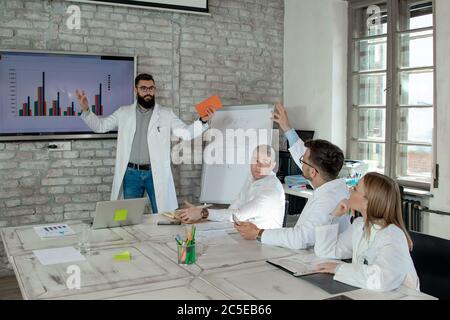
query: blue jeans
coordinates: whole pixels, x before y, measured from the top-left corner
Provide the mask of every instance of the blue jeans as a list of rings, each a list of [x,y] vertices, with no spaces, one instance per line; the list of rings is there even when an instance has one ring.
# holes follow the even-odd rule
[[[128,167],[124,177],[123,184],[124,199],[129,199],[142,198],[144,195],[144,191],[146,190],[149,198],[153,213],[158,213],[157,207],[154,186],[152,174],[152,170],[139,170]]]

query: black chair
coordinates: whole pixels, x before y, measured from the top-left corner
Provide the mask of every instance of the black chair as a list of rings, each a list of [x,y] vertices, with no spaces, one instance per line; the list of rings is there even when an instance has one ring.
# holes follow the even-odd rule
[[[286,182],[284,180],[286,176],[297,175],[301,175],[302,173],[300,169],[295,163],[289,151],[279,151],[279,156],[278,165],[277,176],[282,183]]]
[[[413,243],[413,250],[411,254],[416,270],[420,280],[420,288],[422,292],[438,298],[447,300],[450,299],[450,241],[445,239],[440,238],[412,231],[410,233]]]
[[[287,221],[287,217],[289,209],[289,201],[287,200],[285,200],[285,211],[284,216],[282,228],[286,227]]]

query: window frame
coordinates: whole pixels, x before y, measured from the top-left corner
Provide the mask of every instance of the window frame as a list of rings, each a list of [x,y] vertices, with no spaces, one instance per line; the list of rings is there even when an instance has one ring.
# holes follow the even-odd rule
[[[432,2],[432,12],[433,26],[425,28],[415,29],[411,32],[416,32],[424,30],[433,30],[433,66],[426,69],[433,70],[433,96],[434,100],[432,105],[433,115],[432,154],[431,183],[420,182],[411,180],[401,179],[397,179],[397,146],[403,144],[396,138],[399,130],[397,111],[400,101],[400,74],[402,70],[413,69],[411,70],[422,69],[419,67],[405,68],[401,69],[399,58],[399,50],[400,42],[398,38],[398,34],[403,34],[406,32],[397,30],[397,26],[400,21],[399,6],[399,0],[349,0],[348,13],[349,20],[348,27],[348,62],[347,97],[348,101],[347,112],[347,158],[351,158],[354,144],[358,142],[353,138],[353,134],[357,128],[359,122],[353,120],[354,103],[353,99],[354,95],[353,84],[355,55],[354,44],[356,39],[371,39],[379,37],[387,37],[386,86],[386,103],[385,107],[386,117],[385,138],[384,142],[385,146],[385,174],[396,179],[400,185],[407,187],[430,191],[432,187],[437,188],[439,184],[436,143],[437,135],[437,97],[436,90],[437,86],[436,79],[436,4],[435,0],[429,0],[423,2]],[[354,17],[354,10],[355,10],[378,4],[386,5],[387,9],[387,34],[365,37],[358,37],[354,38],[354,32],[356,24]]]

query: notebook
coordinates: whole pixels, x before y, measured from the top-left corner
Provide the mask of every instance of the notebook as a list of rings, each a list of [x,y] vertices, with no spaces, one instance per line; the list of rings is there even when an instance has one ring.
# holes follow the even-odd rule
[[[313,284],[330,294],[338,294],[359,289],[359,288],[348,285],[337,281],[333,279],[333,275],[329,274],[319,273],[315,271],[315,266],[320,263],[327,262],[335,262],[338,260],[323,259],[319,258],[313,254],[303,254],[295,255],[290,257],[267,260],[266,262],[287,272],[296,277],[300,277],[304,280]]]
[[[214,95],[209,98],[196,105],[196,109],[200,117],[204,117],[208,115],[206,111],[208,107],[212,107],[216,110],[221,109],[223,106],[221,102],[219,97],[216,95]]]
[[[322,299],[325,300],[355,300],[347,296],[343,295],[337,295],[339,296],[335,296],[330,298]]]
[[[290,257],[267,260],[266,262],[283,270],[297,277],[306,275],[316,273],[315,266],[319,263],[329,261],[329,260],[320,259],[313,254],[299,254]]]
[[[360,289],[361,288],[356,287],[334,280],[334,275],[330,274],[320,273],[314,273],[316,274],[305,275],[301,279],[310,283],[316,286],[330,294],[334,295],[352,291]]]

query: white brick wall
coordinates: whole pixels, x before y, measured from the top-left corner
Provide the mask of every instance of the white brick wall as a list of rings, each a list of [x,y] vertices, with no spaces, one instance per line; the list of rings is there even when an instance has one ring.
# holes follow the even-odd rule
[[[138,72],[147,72],[153,74],[157,82],[159,103],[171,108],[185,121],[190,122],[197,118],[193,105],[215,92],[220,95],[225,105],[246,104],[265,102],[275,103],[283,99],[283,50],[284,0],[209,0],[211,16],[205,16],[99,5],[80,4],[82,20],[81,30],[68,30],[65,23],[67,5],[72,4],[62,0],[0,0],[0,49],[89,52],[90,53],[138,55]],[[93,214],[96,201],[109,199],[115,155],[115,140],[102,140],[88,141],[80,140],[72,142],[72,151],[48,152],[45,148],[45,142],[25,143],[0,143],[0,227],[85,218]],[[200,193],[201,165],[182,165],[173,168],[179,202],[186,200],[195,202]],[[2,246],[0,244],[0,273],[8,272]]]

